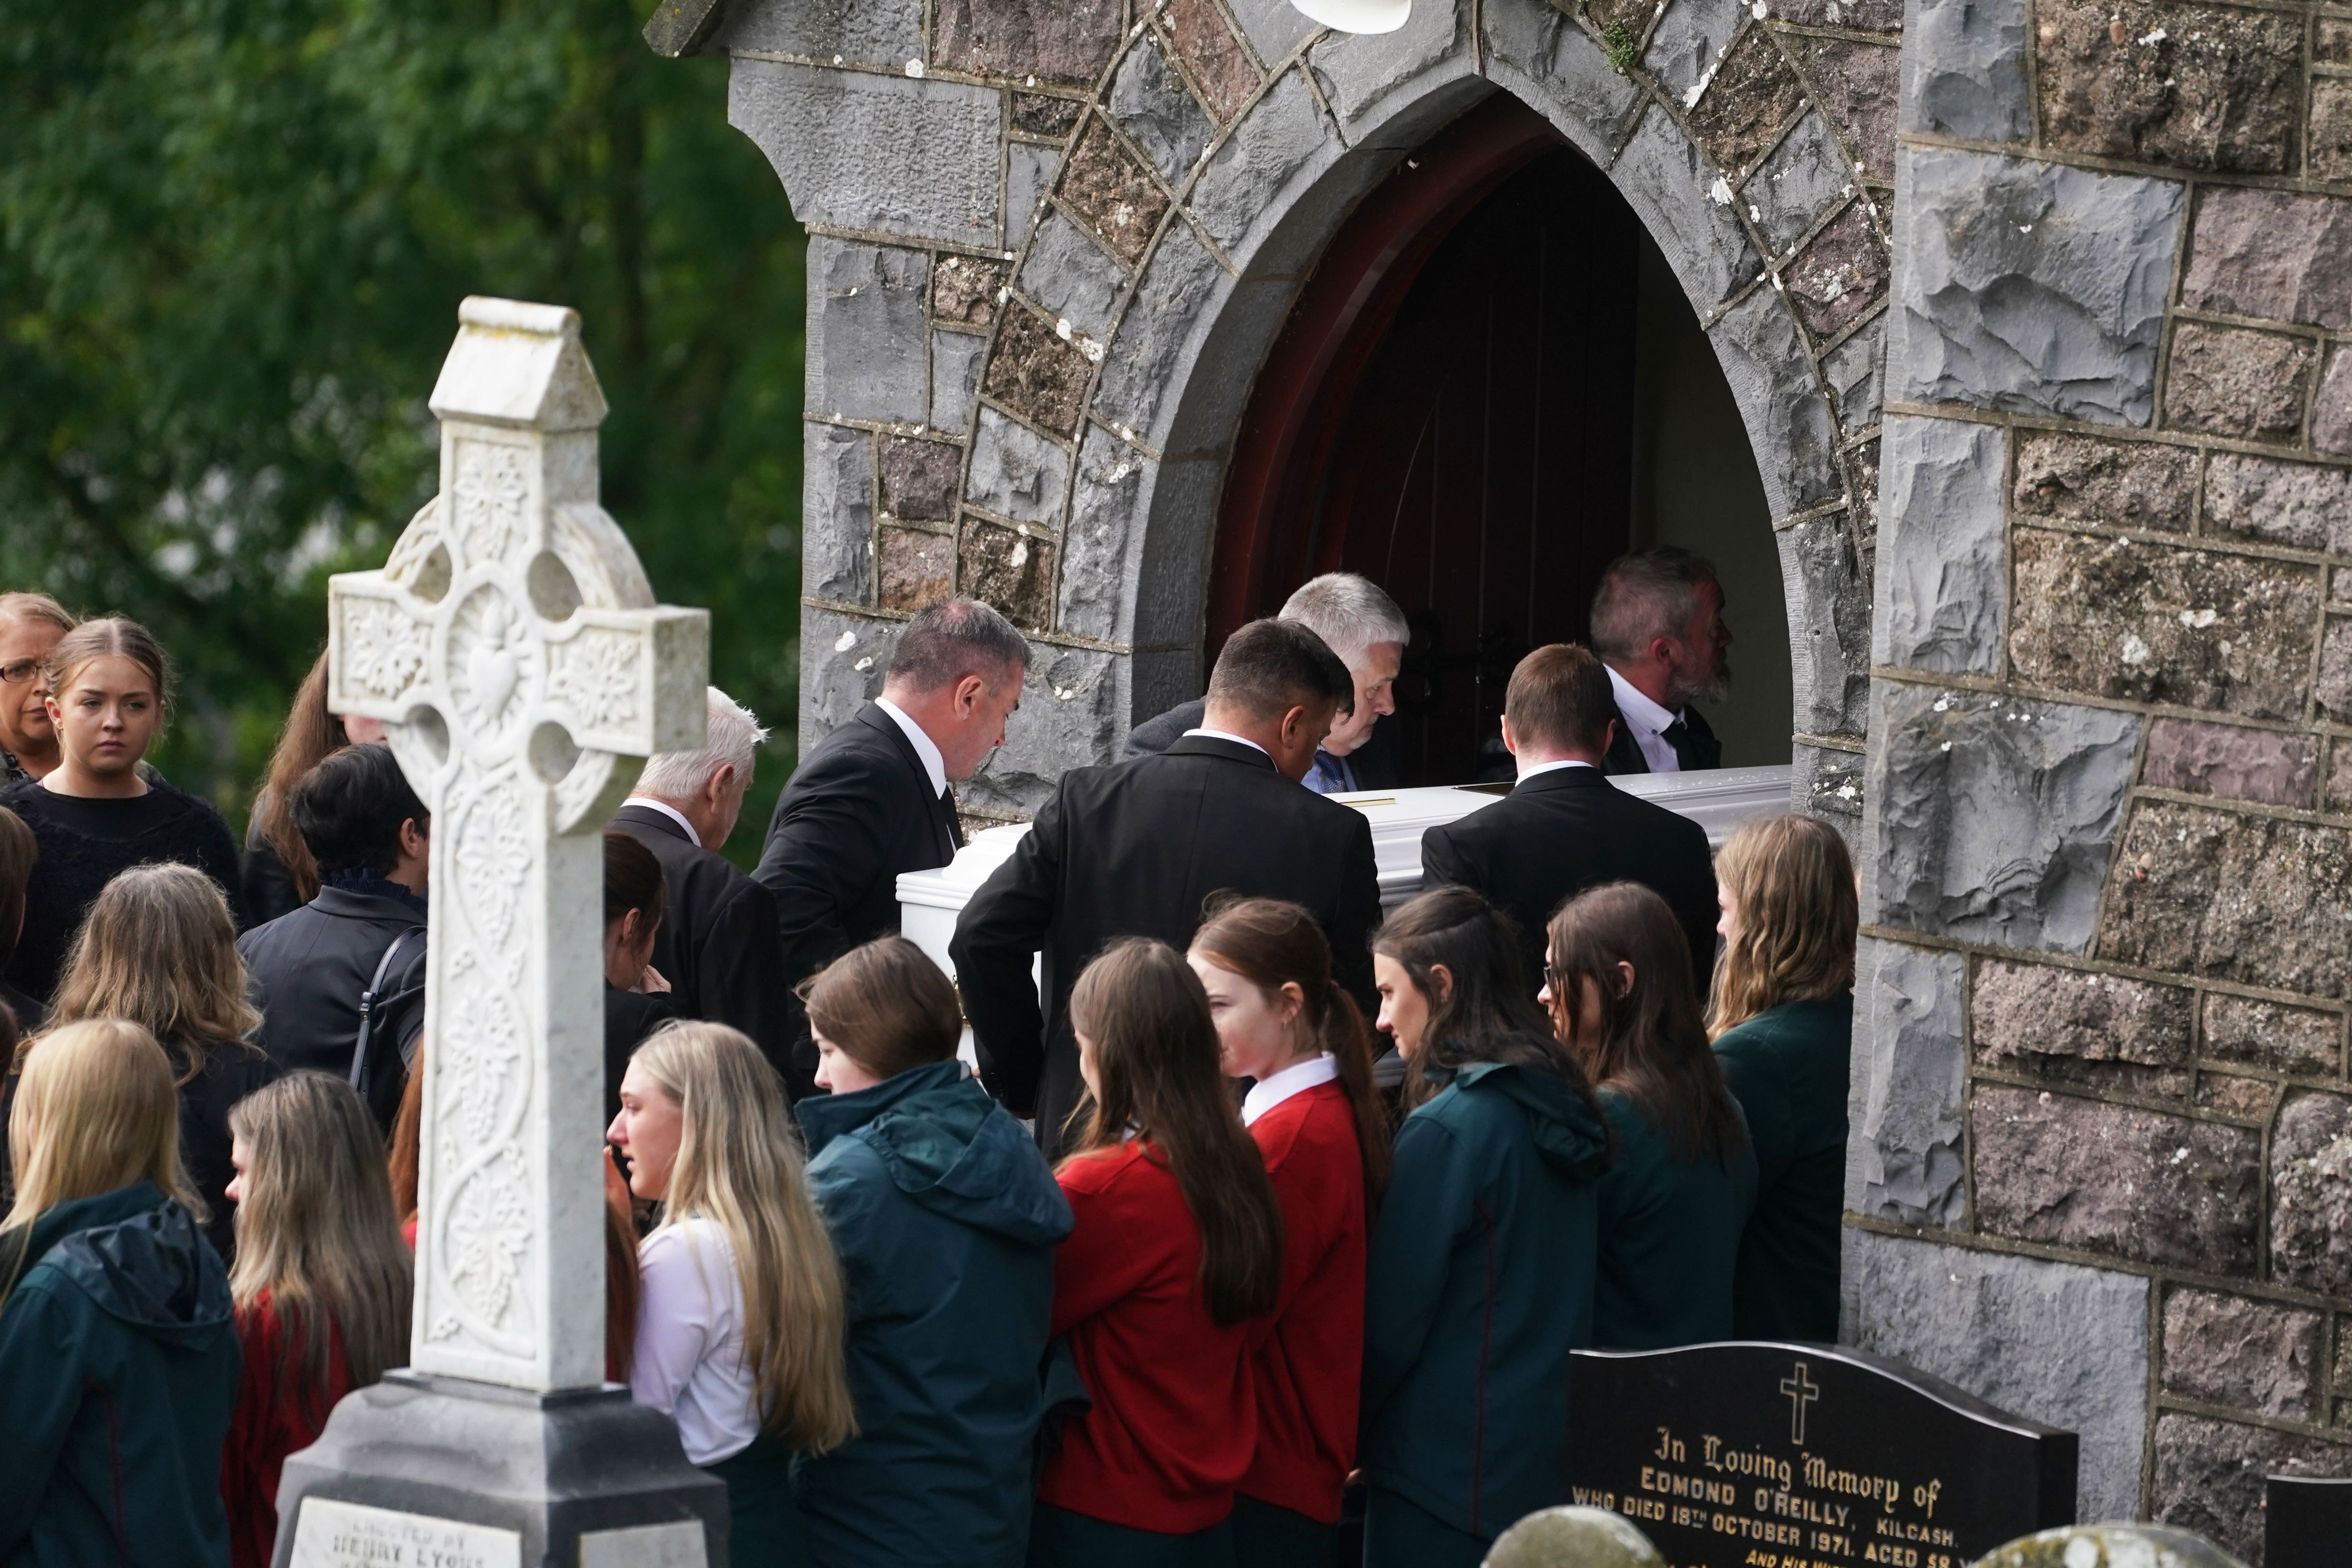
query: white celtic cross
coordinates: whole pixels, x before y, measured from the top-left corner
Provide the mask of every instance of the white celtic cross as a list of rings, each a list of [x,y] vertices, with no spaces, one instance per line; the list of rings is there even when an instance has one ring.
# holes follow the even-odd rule
[[[538,1391],[598,1384],[604,1377],[602,829],[649,754],[703,744],[709,633],[707,611],[658,606],[627,539],[598,502],[597,434],[607,409],[570,310],[476,297],[460,306],[460,330],[429,402],[442,424],[440,493],[409,522],[382,571],[336,575],[330,584],[330,708],[386,721],[395,756],[432,815],[425,1097],[413,1362],[415,1369]]]

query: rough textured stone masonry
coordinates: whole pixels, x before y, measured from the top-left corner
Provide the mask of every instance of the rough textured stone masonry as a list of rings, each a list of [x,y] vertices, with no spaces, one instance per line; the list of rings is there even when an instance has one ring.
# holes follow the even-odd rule
[[[2352,6],[2053,1],[1744,0],[1419,0],[1405,29],[1379,38],[1329,35],[1276,0],[672,0],[647,30],[657,48],[731,55],[730,119],[766,152],[811,236],[802,727],[804,744],[871,696],[904,616],[958,589],[998,604],[1041,650],[1007,745],[964,796],[976,814],[1033,811],[1062,768],[1109,756],[1129,724],[1198,690],[1207,560],[1224,463],[1254,376],[1303,277],[1353,203],[1439,127],[1492,91],[1516,93],[1613,179],[1678,273],[1742,411],[1776,520],[1793,644],[1798,805],[1838,816],[1862,850],[1868,928],[1856,1035],[1848,1337],[1910,1358],[2009,1406],[2084,1432],[2084,1516],[2156,1515],[2252,1552],[2263,1465],[2351,1469],[2352,1089],[2344,1076],[2352,907]]]

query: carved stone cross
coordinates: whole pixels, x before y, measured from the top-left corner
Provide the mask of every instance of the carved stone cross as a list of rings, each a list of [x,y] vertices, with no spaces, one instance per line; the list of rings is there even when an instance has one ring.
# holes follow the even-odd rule
[[[709,633],[707,611],[658,606],[624,532],[598,503],[597,429],[607,409],[570,310],[475,297],[460,306],[461,329],[429,402],[442,424],[440,491],[408,524],[382,571],[336,575],[330,585],[330,709],[385,721],[395,756],[432,815],[423,1132],[413,1362],[415,1370],[540,1391],[598,1384],[604,1378],[602,828],[651,753],[703,744]]]

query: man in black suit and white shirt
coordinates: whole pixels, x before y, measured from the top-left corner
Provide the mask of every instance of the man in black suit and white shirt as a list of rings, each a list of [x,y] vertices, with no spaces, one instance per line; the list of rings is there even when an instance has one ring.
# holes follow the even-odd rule
[[[950,782],[970,779],[1003,737],[1006,721],[1019,704],[1030,651],[1021,635],[997,611],[969,598],[933,604],[907,623],[898,640],[880,695],[809,751],[777,804],[755,878],[773,894],[779,914],[786,984],[793,987],[853,947],[899,930],[898,875],[948,865],[963,842]],[[796,1005],[793,1080],[797,1092],[812,1091],[817,1059],[814,1041]]]
[[[1697,771],[1720,767],[1722,747],[1693,700],[1721,701],[1730,679],[1726,651],[1734,638],[1723,617],[1725,596],[1714,566],[1703,557],[1675,546],[1656,546],[1619,557],[1605,573],[1591,611],[1591,646],[1606,665],[1619,721],[1603,766],[1612,774]]]
[[[661,753],[648,759],[634,790],[609,825],[644,843],[662,864],[669,893],[669,906],[656,932],[650,963],[671,986],[670,1000],[678,1016],[729,1025],[747,1034],[781,1073],[787,1066],[791,1016],[773,902],[767,891],[719,853],[736,826],[755,765],[755,749],[769,734],[752,713],[715,687],[706,690],[706,744],[693,752]]]
[[[1082,1094],[1068,998],[1085,964],[1117,938],[1148,935],[1183,949],[1202,922],[1204,900],[1218,891],[1293,900],[1315,914],[1332,942],[1335,977],[1370,1011],[1374,1002],[1369,938],[1381,912],[1369,819],[1354,809],[1297,786],[1335,715],[1353,700],[1349,668],[1304,625],[1272,618],[1245,625],[1227,640],[1212,676],[1202,724],[1152,757],[1067,772],[1017,849],[966,905],[950,947],[986,1085],[1016,1115],[1035,1117],[1040,1143],[1051,1153]],[[1030,962],[1042,950],[1047,1005],[1042,1012]]]
[[[1650,887],[1665,900],[1691,945],[1695,974],[1703,994],[1711,973],[1718,913],[1710,849],[1697,823],[1612,786],[1598,764],[1610,749],[1614,716],[1610,681],[1600,659],[1580,646],[1556,644],[1538,648],[1518,662],[1507,689],[1502,737],[1517,763],[1517,783],[1507,799],[1424,833],[1422,843],[1424,888],[1449,883],[1473,887],[1509,916],[1518,929],[1530,988],[1539,984],[1545,967],[1546,927],[1557,910],[1576,893],[1604,883],[1629,879]]]

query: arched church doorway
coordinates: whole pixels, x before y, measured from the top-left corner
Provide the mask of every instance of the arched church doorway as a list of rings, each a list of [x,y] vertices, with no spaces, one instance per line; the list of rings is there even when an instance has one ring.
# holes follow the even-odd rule
[[[1731,597],[1737,692],[1716,722],[1729,764],[1785,761],[1791,719],[1786,629],[1768,508],[1739,414],[1681,289],[1622,197],[1537,113],[1498,93],[1441,131],[1366,197],[1325,250],[1252,391],[1220,510],[1209,597],[1209,653],[1243,620],[1275,611],[1296,584],[1320,571],[1352,569],[1382,584],[1406,611],[1414,631],[1398,686],[1399,710],[1359,759],[1359,773],[1379,788],[1510,776],[1496,729],[1510,668],[1532,646],[1587,637],[1587,606],[1606,562],[1634,544],[1675,542],[1716,558]]]

